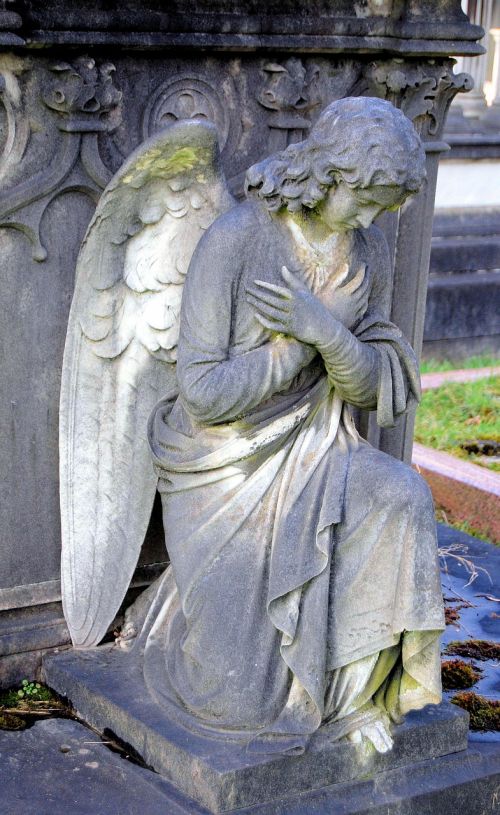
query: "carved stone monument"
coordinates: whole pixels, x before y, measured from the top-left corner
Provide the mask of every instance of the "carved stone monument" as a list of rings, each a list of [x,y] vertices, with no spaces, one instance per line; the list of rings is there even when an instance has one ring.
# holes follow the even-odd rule
[[[230,195],[220,160],[216,128],[199,117],[171,124],[137,148],[103,193],[80,253],[66,347],[61,395],[62,602],[74,645],[87,648],[99,644],[122,603],[142,545],[157,486],[161,494],[169,568],[126,612],[124,629],[114,648],[94,652],[96,673],[91,688],[112,670],[115,686],[156,710],[165,744],[148,759],[180,788],[215,811],[273,800],[290,780],[286,757],[304,756],[297,772],[300,790],[340,781],[346,738],[353,746],[349,779],[376,765],[375,755],[393,750],[393,724],[402,725],[405,713],[441,702],[439,636],[444,624],[432,499],[424,480],[405,464],[370,446],[357,432],[351,408],[376,410],[380,426],[391,426],[419,396],[419,374],[413,350],[389,317],[391,262],[386,239],[372,223],[383,211],[396,210],[420,190],[426,175],[424,149],[411,121],[387,99],[351,96],[329,104],[304,139],[248,169],[245,201],[237,204]],[[233,775],[231,784],[213,781],[213,766],[189,773],[172,759],[181,742],[192,761],[202,743],[205,754],[218,756],[220,776]],[[65,671],[74,678],[87,663],[78,656],[47,662],[50,683],[66,694]],[[311,755],[319,758],[322,773],[311,778]],[[114,714],[107,712],[97,723],[115,729]],[[140,749],[134,730],[127,740]],[[92,704],[83,711],[93,721]],[[456,715],[444,723],[456,727]]]
[[[14,0],[0,10],[0,240],[5,318],[0,324],[3,384],[1,466],[0,671],[5,684],[35,672],[45,650],[70,644],[60,597],[77,650],[45,659],[47,681],[67,695],[88,722],[115,733],[180,790],[165,786],[167,812],[221,811],[256,805],[261,813],[335,811],[333,802],[350,814],[366,812],[365,788],[380,803],[384,784],[414,815],[423,784],[444,815],[452,778],[462,785],[467,733],[466,716],[437,703],[436,633],[441,624],[429,503],[420,483],[397,459],[409,461],[417,383],[414,364],[421,345],[436,171],[450,99],[471,85],[467,75],[454,73],[452,55],[478,55],[481,29],[470,24],[458,1],[282,0],[248,4],[233,0],[119,3]],[[366,162],[323,161],[335,119],[349,121],[369,109],[386,123],[390,161],[374,136],[374,178],[356,173]],[[483,755],[467,765],[477,802],[493,788],[493,768]],[[124,598],[128,607],[139,589],[147,588],[127,613],[118,647],[99,645]],[[63,532],[60,528],[59,428],[61,433]],[[364,153],[346,123],[350,151]],[[71,312],[59,410],[63,347]],[[429,593],[422,604],[414,587]],[[158,490],[164,502],[165,535]]]

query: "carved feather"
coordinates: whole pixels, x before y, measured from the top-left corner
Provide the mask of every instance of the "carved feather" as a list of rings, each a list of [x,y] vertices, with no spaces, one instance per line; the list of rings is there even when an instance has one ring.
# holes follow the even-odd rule
[[[198,239],[217,216],[233,205],[220,164],[215,127],[205,122],[193,120],[177,122],[140,146],[117,173],[104,192],[88,230],[78,259],[75,292],[69,320],[63,367],[60,420],[60,458],[62,541],[62,591],[64,611],[74,645],[90,647],[101,641],[121,605],[139,556],[149,521],[157,482],[152,466],[146,435],[147,418],[156,402],[167,393],[176,393],[175,362],[183,281]]]

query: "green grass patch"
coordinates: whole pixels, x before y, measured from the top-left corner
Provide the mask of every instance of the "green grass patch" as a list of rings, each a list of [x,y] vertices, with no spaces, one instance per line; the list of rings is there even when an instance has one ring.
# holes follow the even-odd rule
[[[451,383],[424,392],[421,403],[417,411],[415,430],[415,439],[423,445],[447,452],[460,458],[475,463],[479,463],[493,470],[500,471],[500,463],[493,460],[489,463],[488,456],[479,456],[468,453],[459,446],[463,443],[476,440],[500,441],[500,377],[490,377],[473,382],[459,383]]]
[[[42,684],[35,681],[31,681],[24,679],[18,688],[11,688],[4,691],[0,691],[0,707],[13,707],[22,702],[48,702],[55,699],[54,693],[49,688]]]
[[[25,728],[29,722],[39,719],[54,716],[65,716],[69,715],[67,707],[50,688],[33,680],[24,679],[19,686],[6,689],[0,691],[0,730],[19,730]]]
[[[493,355],[477,355],[459,361],[441,360],[429,359],[421,362],[421,373],[427,373],[444,372],[453,370],[464,369],[500,366],[500,358]]]

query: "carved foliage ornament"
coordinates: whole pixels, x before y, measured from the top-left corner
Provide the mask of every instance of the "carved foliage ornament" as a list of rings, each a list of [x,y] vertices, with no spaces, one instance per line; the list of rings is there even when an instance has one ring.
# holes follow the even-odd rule
[[[473,85],[473,79],[467,73],[453,74],[453,67],[456,61],[451,59],[442,61],[429,60],[415,63],[394,59],[386,62],[372,62],[367,65],[362,78],[356,88],[356,92],[371,96],[377,96],[386,99],[402,109],[405,114],[412,120],[422,136],[437,137],[441,135],[448,108],[456,93],[469,91]]]

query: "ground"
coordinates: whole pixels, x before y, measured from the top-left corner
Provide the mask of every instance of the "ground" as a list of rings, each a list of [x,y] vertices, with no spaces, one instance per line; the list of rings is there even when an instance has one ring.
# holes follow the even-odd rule
[[[47,718],[20,732],[0,731],[0,782],[2,815],[139,815],[186,815],[182,800],[169,784],[157,774],[128,760],[126,751],[117,752],[109,741],[77,721],[61,718]],[[452,642],[486,641],[500,644],[500,549],[448,527],[439,525],[439,548],[444,554],[442,580],[449,621],[443,640],[444,658],[447,662],[458,659],[480,669],[480,677],[472,691],[490,699],[498,699],[498,658],[484,660],[445,653]],[[460,785],[469,770],[474,784],[474,767],[492,767],[500,774],[500,733],[488,731],[471,732],[470,742],[476,760],[456,770],[451,767],[446,780]],[[340,789],[334,800],[340,802],[338,810],[333,809],[327,793],[315,793],[311,805],[302,810],[299,799],[286,810],[279,810],[279,815],[336,812],[349,814],[361,811],[341,803],[342,793]],[[408,783],[407,772],[395,770],[383,778],[393,796],[384,791],[381,800],[387,803],[387,809],[373,808],[376,815],[398,813],[398,797],[410,794],[404,785]],[[416,809],[405,809],[405,813],[432,813],[432,806],[416,802]],[[484,808],[478,796],[478,810],[467,810],[467,815],[496,811]],[[187,810],[194,815],[201,815],[207,811],[194,804]],[[487,782],[482,778],[476,780],[479,789],[486,790]],[[450,698],[463,691],[455,688],[445,693]],[[470,585],[470,563],[477,575]],[[425,770],[426,761],[411,776]],[[262,815],[270,815],[271,811],[264,806]],[[435,769],[428,777],[435,777]]]

